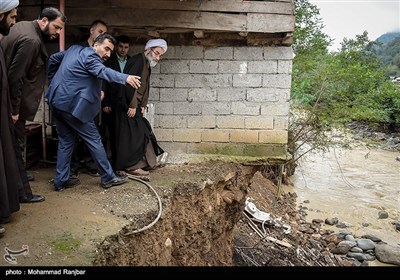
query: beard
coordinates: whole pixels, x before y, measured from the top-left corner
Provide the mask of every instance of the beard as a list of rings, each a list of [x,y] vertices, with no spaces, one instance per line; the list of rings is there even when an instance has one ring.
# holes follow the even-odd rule
[[[154,67],[159,63],[153,59],[151,53],[149,53],[146,57],[147,61],[148,60],[150,67]]]
[[[50,34],[49,23],[47,23],[47,24],[42,31],[43,39],[46,42],[50,42],[57,38],[59,36],[53,36]]]
[[[4,35],[4,36],[8,35],[10,31],[10,27],[12,26],[8,25],[7,18],[7,16],[4,16],[2,20],[0,22],[0,34]]]

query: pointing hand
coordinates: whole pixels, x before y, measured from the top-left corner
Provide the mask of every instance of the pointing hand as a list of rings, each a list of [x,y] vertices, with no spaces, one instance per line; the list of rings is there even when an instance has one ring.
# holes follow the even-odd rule
[[[141,83],[140,81],[141,77],[139,76],[129,75],[126,81],[126,82],[134,88],[136,89],[140,87]]]

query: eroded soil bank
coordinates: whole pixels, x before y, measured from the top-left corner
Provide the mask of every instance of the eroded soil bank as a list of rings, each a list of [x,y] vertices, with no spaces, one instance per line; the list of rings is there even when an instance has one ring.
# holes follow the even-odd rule
[[[232,245],[234,225],[239,219],[248,183],[254,173],[253,167],[242,167],[237,165],[209,163],[203,164],[169,165],[151,172],[150,183],[162,201],[162,211],[160,219],[152,226],[139,234],[127,235],[125,233],[148,226],[159,214],[158,200],[149,187],[133,179],[120,186],[105,190],[98,185],[101,179],[80,173],[81,185],[59,193],[53,191],[53,186],[49,181],[54,175],[54,167],[38,168],[32,171],[36,178],[31,185],[34,192],[46,196],[46,201],[42,203],[21,205],[21,210],[13,214],[11,222],[5,225],[6,232],[0,240],[0,248],[8,248],[15,251],[20,250],[26,244],[29,248],[29,254],[16,256],[16,265],[30,266],[119,265],[232,265]],[[4,267],[11,264],[3,259],[0,262]]]
[[[17,266],[210,266],[270,265],[275,266],[344,266],[361,265],[353,260],[334,255],[329,251],[340,241],[332,231],[322,229],[319,223],[307,223],[296,209],[296,193],[279,193],[276,182],[276,168],[217,163],[169,165],[151,172],[149,185],[156,191],[162,206],[161,212],[157,197],[148,185],[132,179],[120,186],[105,190],[98,185],[101,179],[80,173],[81,185],[63,192],[55,192],[49,180],[54,176],[54,167],[39,168],[32,170],[36,178],[32,185],[34,192],[47,196],[44,203],[21,205],[21,210],[13,215],[11,222],[5,225],[6,232],[0,240],[0,248],[17,251],[28,246],[30,253],[15,256]],[[263,229],[268,237],[262,239],[249,225],[243,214],[246,197],[251,197],[258,208],[271,214],[280,224],[289,225],[292,230],[286,234],[281,227],[266,225]],[[0,264],[5,267],[12,265],[3,258]],[[145,228],[142,232],[131,233]]]

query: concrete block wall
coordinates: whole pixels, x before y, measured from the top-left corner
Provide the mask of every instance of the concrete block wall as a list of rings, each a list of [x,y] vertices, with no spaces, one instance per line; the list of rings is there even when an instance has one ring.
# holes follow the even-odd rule
[[[243,156],[285,159],[288,136],[288,125],[293,51],[290,47],[217,47],[187,46],[170,46],[163,60],[152,70],[150,100],[155,105],[154,132],[161,146],[173,156],[195,154],[222,154],[232,156]],[[130,48],[132,53],[143,52],[143,46]]]

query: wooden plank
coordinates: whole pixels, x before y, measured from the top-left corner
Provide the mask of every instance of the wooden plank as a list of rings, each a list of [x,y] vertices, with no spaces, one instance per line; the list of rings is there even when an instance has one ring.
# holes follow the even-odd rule
[[[208,12],[184,12],[164,10],[141,10],[117,9],[89,8],[71,8],[66,10],[66,15],[68,19],[66,29],[68,25],[87,26],[96,18],[101,18],[112,27],[120,27],[124,26],[129,27],[183,28],[201,30],[228,31],[242,32],[240,31],[268,33],[289,32],[294,32],[294,16],[289,15],[261,14],[250,13],[246,14],[212,13]],[[20,10],[20,16],[19,20],[30,20],[37,18],[39,10],[33,7],[26,7]]]
[[[294,15],[294,5],[290,2],[280,2],[258,1],[242,1],[234,2],[225,0],[223,1],[183,1],[185,2],[178,1],[152,0],[154,1],[144,0],[138,0],[134,1],[126,0],[109,0],[105,1],[102,1],[101,7],[107,9],[111,8],[136,9],[149,9],[164,10],[187,11],[198,11],[221,12],[234,12],[245,13],[249,12],[256,13],[264,13],[283,14]],[[66,8],[86,8],[99,6],[99,0],[85,0],[84,2],[77,0],[66,0]]]
[[[261,14],[247,13],[247,31],[252,32],[270,32],[274,33],[279,32],[294,32],[295,17],[286,15],[265,14]]]
[[[226,14],[203,12],[186,12],[151,10],[142,10],[116,9],[112,11],[100,8],[86,9],[76,8],[78,9],[71,8],[66,11],[68,22],[73,25],[88,25],[92,22],[93,18],[100,18],[113,27],[129,26],[136,27],[140,27],[145,26],[149,27],[172,28],[185,28],[211,30],[226,31],[246,31],[246,15],[238,14]],[[86,15],[94,15],[89,17]]]
[[[264,237],[269,241],[273,242],[280,245],[288,248],[292,248],[293,247],[290,243],[283,241],[277,239],[269,236]]]
[[[119,28],[124,27],[131,28],[154,27],[163,29],[168,28],[170,29],[175,28],[178,30],[183,29],[208,29],[207,26],[212,30],[221,30],[230,31],[229,27],[242,31],[246,25],[246,15],[227,15],[217,16],[211,13],[200,14],[193,12],[182,12],[151,10],[129,10],[117,9],[113,11],[101,8],[82,8],[72,9],[66,10],[67,21],[66,30],[70,26],[86,27],[90,25],[94,19],[99,18],[105,21],[112,28]],[[40,11],[40,7],[24,7],[19,9],[18,14],[18,21],[25,20],[32,20],[38,17]],[[91,15],[90,17],[86,15]]]
[[[208,32],[204,34],[204,38],[198,39],[193,37],[193,35],[189,38],[194,45],[211,46],[219,45],[220,46],[285,46],[290,46],[292,43],[289,36],[285,36],[286,33],[248,33],[248,37],[243,37],[238,34],[240,33],[232,32],[220,32],[216,33]],[[163,32],[160,32],[166,36],[170,35]],[[187,40],[181,42],[187,42]]]
[[[249,33],[247,37],[247,44],[251,46],[269,46],[273,45],[278,46],[291,46],[293,43],[293,34],[291,33],[267,33],[269,34],[261,33]]]

